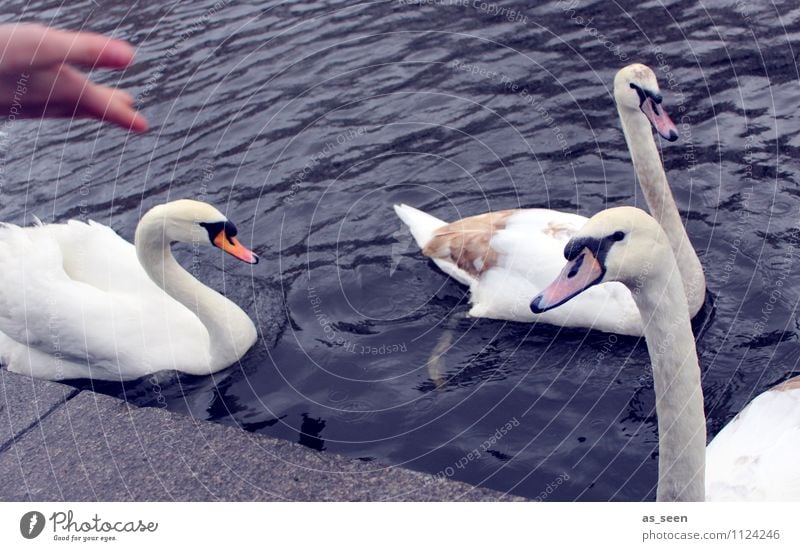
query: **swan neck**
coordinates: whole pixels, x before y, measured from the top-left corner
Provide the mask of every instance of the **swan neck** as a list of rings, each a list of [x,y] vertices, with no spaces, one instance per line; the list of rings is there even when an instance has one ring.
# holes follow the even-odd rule
[[[618,110],[627,144],[631,154],[637,179],[651,214],[661,226],[669,240],[682,276],[684,289],[688,302],[690,317],[694,317],[703,305],[706,291],[703,269],[695,250],[689,239],[669,185],[666,175],[649,122],[642,113],[619,106]]]
[[[656,267],[641,293],[633,293],[645,324],[645,334],[653,372],[659,440],[659,475],[657,497],[658,501],[705,501],[705,462],[706,428],[700,372],[687,304],[677,265],[670,254],[664,266]]]
[[[209,369],[214,370],[227,366],[235,362],[252,343],[245,343],[246,335],[235,328],[252,326],[250,319],[237,305],[199,281],[178,263],[172,253],[170,244],[165,228],[168,223],[163,217],[150,217],[152,211],[141,219],[136,231],[135,244],[138,260],[150,278],[171,297],[194,313],[199,319],[208,332],[208,344]]]

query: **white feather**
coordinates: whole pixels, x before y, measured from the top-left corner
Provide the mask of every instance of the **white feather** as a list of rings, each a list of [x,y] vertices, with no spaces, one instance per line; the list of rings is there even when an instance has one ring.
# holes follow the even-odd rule
[[[765,392],[758,396],[727,425],[720,431],[707,448],[706,459],[706,492],[708,501],[753,500],[775,501],[800,500],[800,388],[792,389],[776,389]]]

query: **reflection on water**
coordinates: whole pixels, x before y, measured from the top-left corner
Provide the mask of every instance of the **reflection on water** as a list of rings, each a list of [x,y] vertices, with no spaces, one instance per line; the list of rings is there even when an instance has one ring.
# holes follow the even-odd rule
[[[611,205],[642,204],[610,94],[613,73],[627,62],[643,61],[654,67],[683,140],[661,146],[674,192],[704,266],[714,305],[698,343],[712,435],[757,392],[797,371],[798,192],[797,70],[791,63],[791,41],[798,39],[797,10],[789,1],[763,8],[753,4],[710,7],[684,1],[662,3],[550,2],[533,7],[523,2],[503,2],[504,13],[453,3],[420,6],[412,2],[341,3],[139,2],[54,4],[7,2],[5,20],[15,20],[23,10],[66,27],[85,27],[127,38],[139,45],[138,63],[121,78],[154,126],[147,136],[133,137],[89,121],[14,124],[3,151],[1,220],[30,223],[34,214],[44,219],[91,218],[109,224],[129,240],[142,211],[177,196],[206,199],[227,213],[263,260],[253,279],[240,267],[208,256],[201,278],[244,306],[271,340],[253,349],[236,368],[204,378],[170,376],[102,389],[141,405],[158,406],[303,443],[311,448],[427,471],[531,497],[558,500],[653,499],[656,474],[654,399],[645,346],[633,340],[601,334],[464,318],[467,292],[424,260],[390,209],[402,201],[446,219],[523,205],[556,208],[588,215]],[[499,440],[490,438],[514,419],[518,421]]]

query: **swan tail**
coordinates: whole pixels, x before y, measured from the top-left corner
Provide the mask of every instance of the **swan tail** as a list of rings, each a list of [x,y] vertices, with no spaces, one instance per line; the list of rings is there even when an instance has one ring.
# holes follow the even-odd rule
[[[424,249],[427,244],[432,238],[435,231],[440,228],[447,225],[447,223],[439,219],[424,212],[404,204],[394,205],[394,210],[403,223],[408,227],[412,235],[420,248]]]

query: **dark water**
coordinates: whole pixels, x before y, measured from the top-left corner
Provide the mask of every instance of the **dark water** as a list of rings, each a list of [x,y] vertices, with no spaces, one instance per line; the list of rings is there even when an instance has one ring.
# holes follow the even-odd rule
[[[457,317],[466,310],[466,291],[422,258],[390,208],[401,200],[447,219],[518,206],[550,207],[589,215],[608,206],[642,204],[609,90],[616,69],[635,60],[654,66],[683,139],[662,150],[675,195],[707,274],[711,303],[699,342],[710,433],[715,434],[753,395],[797,372],[798,245],[800,118],[797,113],[800,10],[793,1],[761,6],[748,2],[599,2],[502,3],[504,14],[488,3],[310,2],[292,4],[119,2],[5,2],[4,20],[32,19],[111,33],[139,45],[138,63],[123,75],[96,75],[132,90],[153,127],[147,136],[131,136],[93,122],[22,123],[12,126],[6,147],[0,219],[20,223],[43,219],[91,218],[109,224],[130,240],[142,209],[178,197],[204,198],[224,210],[264,260],[254,272],[209,254],[202,278],[246,307],[262,329],[284,328],[275,342],[261,342],[237,366],[208,378],[166,377],[157,387],[145,380],[101,389],[144,406],[158,406],[377,463],[401,465],[527,496],[561,500],[641,500],[654,498],[657,435],[651,376],[644,343],[603,334]],[[438,380],[429,368],[428,358],[447,330],[452,333]]]

